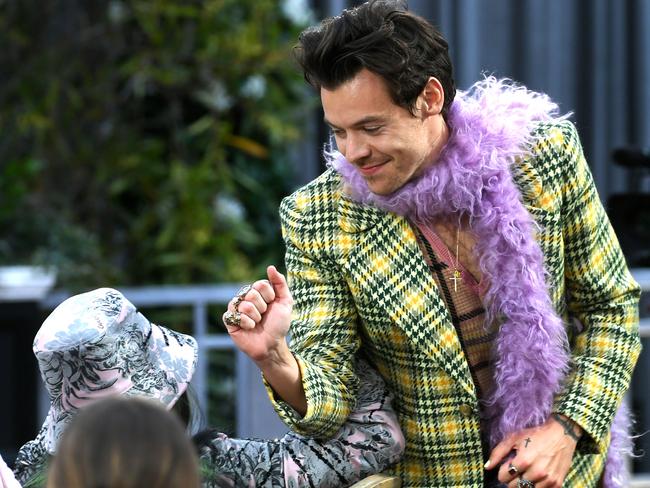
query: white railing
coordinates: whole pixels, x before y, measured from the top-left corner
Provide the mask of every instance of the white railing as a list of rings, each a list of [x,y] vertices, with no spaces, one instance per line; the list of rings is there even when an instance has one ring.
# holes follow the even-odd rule
[[[650,292],[650,268],[634,268],[630,271],[632,271],[633,276],[640,286],[643,292]],[[641,337],[650,337],[650,317],[645,318],[641,318],[640,323],[639,321]]]

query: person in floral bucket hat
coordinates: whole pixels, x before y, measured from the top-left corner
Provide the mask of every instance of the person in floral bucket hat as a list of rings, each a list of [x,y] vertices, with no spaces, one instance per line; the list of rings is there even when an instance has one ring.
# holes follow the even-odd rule
[[[51,406],[42,428],[35,439],[21,448],[15,463],[15,470],[19,480],[26,480],[34,467],[39,468],[47,457],[55,452],[58,439],[79,408],[106,396],[121,394],[148,397],[159,401],[170,409],[185,391],[194,373],[198,355],[196,339],[150,322],[117,290],[102,288],[89,292],[73,296],[59,305],[44,322],[35,337],[33,347],[42,377],[51,401]]]
[[[58,306],[45,321],[36,335],[33,348],[51,401],[51,408],[37,437],[20,448],[12,474],[0,457],[0,488],[15,488],[44,485],[46,468],[51,456],[56,453],[57,441],[77,411],[92,402],[109,396],[126,395],[154,398],[171,410],[186,391],[195,369],[198,349],[194,338],[151,323],[117,290],[102,288],[69,298]],[[379,376],[363,359],[358,359],[358,374],[362,379],[357,406],[346,423],[332,439],[324,441],[308,438],[291,432],[280,439],[265,441],[230,438],[214,429],[203,430],[192,438],[200,457],[204,488],[257,486],[274,487],[334,487],[347,486],[361,479],[384,470],[398,461],[404,451],[404,439],[391,403],[392,396]],[[194,419],[196,412],[190,412],[189,417]]]

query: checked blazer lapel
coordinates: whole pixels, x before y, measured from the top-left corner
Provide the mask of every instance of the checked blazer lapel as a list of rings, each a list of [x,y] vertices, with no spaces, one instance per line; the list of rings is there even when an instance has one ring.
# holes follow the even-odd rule
[[[404,332],[414,345],[426,352],[472,397],[476,394],[467,362],[449,313],[419,247],[414,233],[407,219],[372,207],[356,203],[344,196],[339,203],[339,224],[343,232],[351,235],[354,245],[347,246],[342,262],[350,279],[350,286],[357,302],[358,311],[369,329],[380,325],[374,317],[386,317]]]

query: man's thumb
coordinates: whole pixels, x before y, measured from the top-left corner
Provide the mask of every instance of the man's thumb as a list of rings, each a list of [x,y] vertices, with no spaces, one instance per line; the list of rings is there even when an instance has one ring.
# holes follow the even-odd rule
[[[276,267],[272,265],[267,267],[267,274],[270,282],[276,294],[276,298],[281,299],[287,300],[292,298],[290,292],[286,279],[276,268]]]

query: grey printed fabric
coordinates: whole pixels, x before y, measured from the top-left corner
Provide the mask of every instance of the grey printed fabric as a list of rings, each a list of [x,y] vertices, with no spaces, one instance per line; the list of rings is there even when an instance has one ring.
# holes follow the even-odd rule
[[[391,403],[392,398],[383,381],[376,371],[365,362],[360,360],[356,367],[360,382],[357,406],[342,428],[330,440],[320,441],[290,432],[280,439],[271,441],[232,439],[222,434],[216,434],[211,438],[204,441],[200,449],[206,488],[227,487],[287,487],[291,488],[310,487],[332,488],[348,486],[367,476],[383,471],[399,460],[404,448],[404,439]]]
[[[213,431],[201,434],[194,440],[199,446],[204,488],[236,487],[295,488],[308,487],[331,488],[348,486],[370,475],[384,471],[399,461],[404,450],[404,439],[392,406],[392,397],[378,373],[364,361],[359,360],[355,369],[361,381],[356,408],[343,426],[331,440],[319,441],[290,432],[280,439],[269,441],[230,438],[223,434]],[[37,439],[22,449],[31,445],[33,460],[40,459],[40,464],[31,464],[29,470],[23,470],[23,483],[35,475],[42,475],[50,455],[42,448],[43,444]]]
[[[41,429],[34,440],[28,442],[20,448],[15,462],[13,472],[18,482],[24,484],[44,474],[45,469],[49,462],[50,455],[45,447],[46,444],[45,439],[46,429]]]

